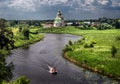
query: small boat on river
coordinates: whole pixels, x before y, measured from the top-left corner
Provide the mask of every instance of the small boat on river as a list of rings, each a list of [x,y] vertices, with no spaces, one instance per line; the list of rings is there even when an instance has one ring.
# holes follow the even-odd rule
[[[53,74],[57,74],[57,71],[55,67],[52,67],[48,65],[49,71],[49,73]]]

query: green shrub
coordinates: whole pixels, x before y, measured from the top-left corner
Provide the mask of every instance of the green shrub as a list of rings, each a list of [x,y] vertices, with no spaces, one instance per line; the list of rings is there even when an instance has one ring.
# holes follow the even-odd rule
[[[23,76],[17,79],[17,80],[12,83],[14,84],[29,84],[30,82],[30,80]]]
[[[12,82],[8,82],[2,81],[2,84],[29,84],[30,82],[30,80],[23,76],[20,77],[14,81]],[[1,83],[0,82],[0,84],[1,84]]]
[[[80,40],[85,40],[85,37],[84,37]]]
[[[90,48],[94,47],[93,43],[87,44],[86,42],[84,45],[84,48]]]
[[[24,37],[24,39],[29,40],[29,29],[28,28],[24,28],[22,31],[22,33]]]
[[[69,45],[66,45],[67,48]]]
[[[120,41],[120,36],[116,36],[115,39],[118,41]]]
[[[84,48],[88,48],[89,46],[86,42],[84,45]]]
[[[19,27],[19,32],[23,31],[22,30],[22,26]]]
[[[72,51],[72,48],[70,47],[66,47],[66,48],[62,50],[65,52]]]
[[[94,41],[91,42],[92,44],[96,44],[96,42]]]
[[[78,40],[77,43],[81,43],[81,40]]]
[[[4,49],[0,49],[0,55],[1,57],[4,56],[8,55],[9,53],[10,52]]]
[[[97,29],[100,30],[113,29],[113,28],[110,24],[106,23],[100,23],[102,24],[98,25]]]
[[[93,43],[90,43],[89,47],[91,48],[94,47]]]
[[[111,48],[111,53],[112,57],[115,57],[115,55],[117,52],[117,48],[113,45]]]
[[[72,41],[70,40],[69,39],[69,44],[70,46],[73,45]]]

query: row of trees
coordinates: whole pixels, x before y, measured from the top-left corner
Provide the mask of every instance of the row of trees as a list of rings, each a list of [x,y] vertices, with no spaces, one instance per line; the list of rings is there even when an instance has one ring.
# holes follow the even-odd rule
[[[109,19],[105,17],[103,18],[99,18],[99,20],[98,21],[102,24],[99,26],[103,26],[108,24],[108,27],[110,25],[116,28],[117,29],[119,29],[120,27],[120,19]],[[106,24],[103,24],[104,23]]]
[[[6,28],[6,24],[5,26],[6,21],[4,19],[0,19],[0,49],[5,49],[3,48],[7,49],[14,48],[14,42],[13,37],[13,33],[11,29]]]
[[[14,68],[14,66],[12,62],[8,64],[6,62],[6,57],[8,56],[5,56],[10,54],[10,53],[9,49],[13,49],[14,48],[14,44],[13,35],[14,37],[12,30],[6,27],[6,22],[8,22],[4,19],[0,19],[0,84],[6,84],[6,82],[8,82],[12,79],[13,75],[12,71]],[[20,78],[10,83],[13,84],[28,84],[30,81],[25,77],[20,77]]]
[[[95,19],[86,20],[82,20],[79,22],[84,22],[84,21],[92,23],[92,22],[96,22],[105,23],[109,24],[116,28],[120,28],[120,18],[114,19],[112,19],[104,17],[103,18]]]
[[[24,25],[27,26],[25,25],[30,26],[41,26],[41,22],[38,20],[9,20],[6,22],[8,27],[13,27],[17,25]]]
[[[80,21],[80,25],[76,26],[75,24],[76,28],[87,30],[92,29],[104,30],[107,29],[114,29],[112,28],[116,29],[120,29],[120,19],[112,19],[104,18],[100,18],[97,20],[84,20]]]

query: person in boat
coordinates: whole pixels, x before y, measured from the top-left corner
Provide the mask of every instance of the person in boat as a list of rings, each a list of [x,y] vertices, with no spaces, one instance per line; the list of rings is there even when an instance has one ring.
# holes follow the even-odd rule
[[[48,66],[49,68],[49,72],[53,74],[57,74],[57,71],[55,67]]]

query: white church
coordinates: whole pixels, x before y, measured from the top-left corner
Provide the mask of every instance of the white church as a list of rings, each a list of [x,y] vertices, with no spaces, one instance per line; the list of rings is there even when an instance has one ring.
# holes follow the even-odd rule
[[[56,27],[60,27],[65,26],[64,18],[63,17],[61,11],[58,10],[57,15],[56,13],[56,18],[55,18],[53,23],[49,22],[48,22],[45,24],[44,24],[43,28],[47,28]]]
[[[53,26],[56,27],[64,26],[65,25],[63,16],[62,15],[61,11],[58,11],[55,19],[54,18],[54,22]]]

